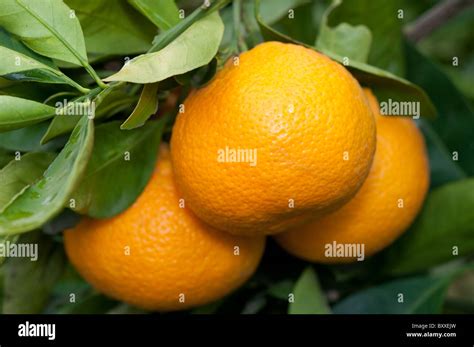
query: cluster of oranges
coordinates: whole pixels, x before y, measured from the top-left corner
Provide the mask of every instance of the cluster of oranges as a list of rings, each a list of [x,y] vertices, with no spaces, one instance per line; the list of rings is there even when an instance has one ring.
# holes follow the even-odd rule
[[[311,261],[325,263],[356,261],[351,255],[327,256],[327,246],[335,243],[364,245],[365,256],[370,256],[387,246],[409,226],[421,207],[429,185],[429,171],[423,138],[412,119],[405,117],[380,116],[377,101],[369,90],[364,90],[344,67],[315,51],[295,45],[267,41],[226,64],[210,84],[190,94],[174,125],[170,149],[162,144],[156,169],[143,193],[130,208],[114,218],[102,220],[83,219],[74,229],[65,232],[65,247],[71,261],[88,282],[103,293],[136,306],[151,310],[170,311],[202,305],[221,298],[245,282],[255,271],[263,254],[266,235],[272,234],[280,245],[293,255]],[[217,158],[223,151],[233,154]]]

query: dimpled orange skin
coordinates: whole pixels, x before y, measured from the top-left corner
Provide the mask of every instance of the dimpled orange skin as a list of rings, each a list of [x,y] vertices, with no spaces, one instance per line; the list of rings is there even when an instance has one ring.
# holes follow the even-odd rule
[[[311,223],[279,235],[276,238],[279,244],[290,253],[306,260],[324,263],[343,263],[356,261],[355,257],[325,257],[325,244],[339,244],[365,244],[365,256],[373,255],[389,245],[408,228],[422,207],[429,185],[429,165],[423,137],[413,120],[407,117],[381,116],[379,113],[378,102],[369,90],[364,90],[376,114],[377,136],[377,147],[373,165],[367,179],[355,197],[348,203],[338,210]],[[402,198],[403,208],[398,206]]]
[[[373,115],[358,83],[345,68],[321,54],[301,46],[268,41],[241,55],[236,66],[231,59],[209,85],[192,93],[184,103],[184,112],[179,114],[175,123],[171,143],[171,150],[177,183],[191,209],[203,220],[219,229],[243,235],[275,234],[318,213],[323,213],[336,208],[350,199],[360,187],[368,173],[375,149],[375,124]],[[257,150],[256,166],[252,166],[249,159],[244,157],[242,162],[221,161],[218,154],[226,149]]]
[[[67,253],[72,263],[83,277],[99,291],[112,297],[138,307],[150,310],[165,311],[179,310],[201,305],[217,300],[238,287],[252,275],[257,267],[264,249],[264,237],[248,238],[234,236],[214,230],[197,219],[187,208],[183,209],[179,207],[180,196],[173,185],[171,164],[168,153],[162,149],[157,167],[149,183],[142,194],[132,206],[120,215],[106,220],[97,220],[85,219],[74,229],[65,232],[64,239]],[[184,294],[184,303],[179,302],[180,294]],[[234,255],[235,247],[239,247],[239,255]]]

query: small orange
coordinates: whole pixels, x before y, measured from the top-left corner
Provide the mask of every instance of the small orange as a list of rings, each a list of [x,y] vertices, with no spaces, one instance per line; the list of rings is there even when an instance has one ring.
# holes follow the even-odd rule
[[[379,114],[378,102],[369,90],[364,90],[376,115],[377,135],[377,147],[373,165],[367,179],[355,197],[348,203],[338,210],[302,227],[298,227],[286,233],[281,234],[276,237],[279,244],[291,254],[307,260],[324,263],[350,262],[357,260],[353,252],[342,257],[334,256],[337,248],[341,250],[348,245],[348,250],[356,250],[352,246],[363,245],[365,256],[369,256],[388,246],[409,227],[421,208],[429,186],[429,168],[424,140],[414,121],[406,117],[383,116]]]
[[[144,191],[132,206],[121,214],[110,219],[100,220],[84,219],[74,229],[66,231],[64,237],[66,251],[72,263],[83,277],[99,291],[112,297],[135,306],[151,310],[168,311],[184,309],[205,304],[221,298],[244,283],[255,271],[264,250],[265,237],[249,238],[233,236],[213,229],[199,220],[187,208],[182,208],[182,202],[173,182],[172,168],[167,149],[162,148],[156,169]]]
[[[318,213],[323,214],[338,207],[352,198],[367,176],[375,149],[375,121],[367,101],[358,83],[344,67],[318,52],[297,45],[274,42],[266,42],[244,53],[237,59],[230,60],[209,85],[192,93],[186,100],[173,128],[171,149],[176,181],[186,201],[197,216],[218,229],[241,235],[257,235],[277,233]]]

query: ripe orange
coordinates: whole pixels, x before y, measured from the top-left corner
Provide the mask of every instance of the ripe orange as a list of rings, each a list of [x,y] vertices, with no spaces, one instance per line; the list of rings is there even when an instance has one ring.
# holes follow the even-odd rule
[[[155,172],[145,190],[133,205],[123,213],[113,218],[105,220],[84,219],[75,229],[66,231],[64,236],[66,250],[70,260],[82,276],[98,290],[114,298],[145,309],[167,311],[183,309],[208,303],[221,298],[239,286],[251,276],[256,268],[263,252],[265,242],[263,237],[251,238],[238,237],[217,231],[201,222],[187,208],[180,208],[180,195],[174,186],[171,163],[167,149],[162,149]]]
[[[325,263],[334,263],[355,261],[355,257],[328,257],[325,252],[332,245],[364,245],[365,256],[369,256],[385,248],[404,232],[412,222],[422,206],[429,184],[429,168],[424,140],[414,121],[406,117],[383,116],[379,114],[378,102],[369,90],[365,90],[376,115],[377,133],[377,147],[373,165],[367,179],[354,198],[340,209],[313,222],[277,236],[277,240],[282,247],[294,255],[307,260]]]
[[[268,41],[243,54],[236,60],[230,60],[209,85],[192,93],[185,102],[183,112],[178,115],[173,131],[171,149],[176,181],[190,207],[201,219],[219,229],[242,235],[275,234],[318,213],[325,213],[343,204],[355,194],[368,174],[375,149],[375,122],[367,101],[358,83],[345,68],[322,54],[300,46]]]

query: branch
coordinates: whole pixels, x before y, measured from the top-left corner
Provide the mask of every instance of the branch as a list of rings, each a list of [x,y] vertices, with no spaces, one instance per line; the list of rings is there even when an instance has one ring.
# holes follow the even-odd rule
[[[445,0],[440,2],[422,15],[414,22],[408,25],[405,31],[406,36],[410,41],[415,43],[421,40],[430,34],[436,29],[452,18],[459,14],[464,9],[474,4],[474,0]]]

